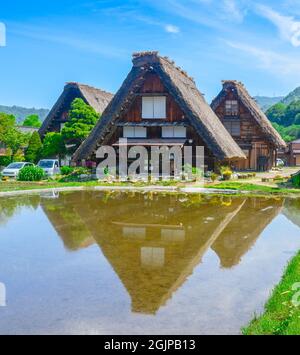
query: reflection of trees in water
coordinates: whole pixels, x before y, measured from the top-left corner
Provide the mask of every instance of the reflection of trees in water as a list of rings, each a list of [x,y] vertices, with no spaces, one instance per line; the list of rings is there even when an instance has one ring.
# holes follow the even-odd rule
[[[187,279],[193,272],[195,267],[200,264],[205,253],[211,248],[218,254],[222,266],[229,267],[236,265],[253,245],[266,227],[281,210],[283,200],[273,199],[239,198],[227,196],[177,195],[150,193],[130,193],[126,194],[119,192],[111,193],[84,192],[71,194],[62,194],[59,199],[51,201],[43,201],[42,206],[49,219],[63,240],[66,247],[71,250],[79,249],[96,242],[123,284],[131,298],[133,311],[151,314],[155,313]]]
[[[38,207],[40,202],[40,198],[37,194],[37,196],[27,196],[23,195],[25,196],[0,198],[0,225],[2,224],[6,224],[12,217],[21,211],[24,207],[30,209],[36,210]]]
[[[283,213],[291,222],[300,227],[300,200],[299,198],[297,199],[286,199],[284,206]]]

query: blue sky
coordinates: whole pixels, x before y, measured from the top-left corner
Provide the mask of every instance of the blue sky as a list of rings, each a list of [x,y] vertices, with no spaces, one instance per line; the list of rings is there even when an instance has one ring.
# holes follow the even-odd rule
[[[159,50],[161,54],[171,57],[192,76],[196,79],[199,88],[209,101],[217,94],[221,87],[220,81],[224,79],[234,79],[243,81],[252,95],[284,95],[300,84],[300,0],[284,0],[280,1],[260,0],[255,1],[239,0],[103,0],[96,1],[84,0],[51,0],[46,1],[24,0],[5,1],[1,0],[0,13],[0,20],[6,27],[7,45],[0,48],[0,104],[42,107],[51,107],[60,93],[65,82],[74,81],[85,83],[114,92],[118,89],[131,67],[131,54],[136,51],[145,50]]]

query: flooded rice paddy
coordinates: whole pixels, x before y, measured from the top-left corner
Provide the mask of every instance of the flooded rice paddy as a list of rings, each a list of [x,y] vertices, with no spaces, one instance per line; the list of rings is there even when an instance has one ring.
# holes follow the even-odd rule
[[[2,296],[0,307],[0,334],[233,334],[239,334],[241,328],[256,314],[260,313],[273,287],[279,282],[286,264],[300,248],[300,201],[277,198],[247,198],[215,196],[96,192],[67,192],[0,199],[0,281]]]

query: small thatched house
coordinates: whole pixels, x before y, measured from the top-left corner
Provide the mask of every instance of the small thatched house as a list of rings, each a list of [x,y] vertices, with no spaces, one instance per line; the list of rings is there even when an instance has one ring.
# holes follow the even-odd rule
[[[274,128],[264,113],[259,107],[256,102],[249,94],[243,84],[237,81],[223,81],[223,88],[217,97],[213,101],[211,106],[235,141],[243,151],[247,158],[245,161],[240,161],[239,166],[240,170],[252,170],[265,171],[270,169],[276,164],[277,150],[287,146],[279,134]]]
[[[96,160],[95,152],[102,145],[117,146],[120,138],[127,138],[129,146],[139,145],[149,147],[154,145],[165,146],[205,146],[205,164],[210,170],[215,167],[216,162],[225,162],[234,165],[240,160],[246,159],[244,154],[229,134],[197,88],[193,79],[166,57],[162,57],[156,52],[144,52],[133,54],[133,68],[119,90],[102,115],[102,119],[98,123],[90,135],[79,148],[73,157],[73,161],[79,164],[84,160]]]
[[[300,138],[289,143],[287,153],[288,160],[288,164],[291,166],[300,166]]]
[[[93,87],[87,85],[76,83],[67,83],[64,88],[63,92],[53,107],[43,123],[39,131],[41,137],[45,136],[49,132],[60,132],[62,128],[67,121],[71,104],[76,98],[80,98],[84,100],[87,104],[94,108],[97,113],[102,114],[105,109],[112,98],[113,94],[109,93]]]

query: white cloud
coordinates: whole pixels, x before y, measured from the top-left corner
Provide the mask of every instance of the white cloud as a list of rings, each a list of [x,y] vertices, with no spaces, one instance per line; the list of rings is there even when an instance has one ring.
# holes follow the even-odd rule
[[[165,28],[166,32],[176,34],[180,33],[180,28],[176,26],[172,25],[168,24],[170,25],[166,25]]]
[[[283,15],[264,5],[257,5],[257,10],[260,15],[266,18],[274,24],[278,29],[280,33],[282,39],[288,41],[295,47],[300,47],[300,21],[295,20],[295,18],[291,16],[287,16]]]
[[[274,52],[243,43],[226,41],[226,44],[232,48],[245,53],[255,59],[256,59],[256,65],[261,68],[265,69],[274,74],[282,78],[285,76],[290,76],[295,79],[295,75],[299,77],[300,75],[300,58],[295,56],[294,54],[290,55],[285,55]],[[251,64],[255,64],[255,62],[251,61]]]
[[[223,10],[225,15],[230,18],[233,19],[238,22],[242,22],[244,18],[245,14],[244,8],[234,0],[224,0],[222,1],[223,5]]]
[[[41,26],[30,26],[22,25],[14,23],[10,25],[10,33],[18,36],[25,37],[44,42],[51,42],[59,44],[68,46],[80,51],[93,53],[102,56],[112,58],[126,58],[129,54],[125,51],[119,48],[111,46],[98,38],[86,38],[80,37],[75,33],[60,33],[53,29]]]
[[[227,25],[223,22],[237,23],[241,23],[246,15],[246,10],[248,6],[248,0],[165,0],[156,3],[152,1],[151,5],[163,10],[172,15],[175,15],[194,23],[222,30]]]

